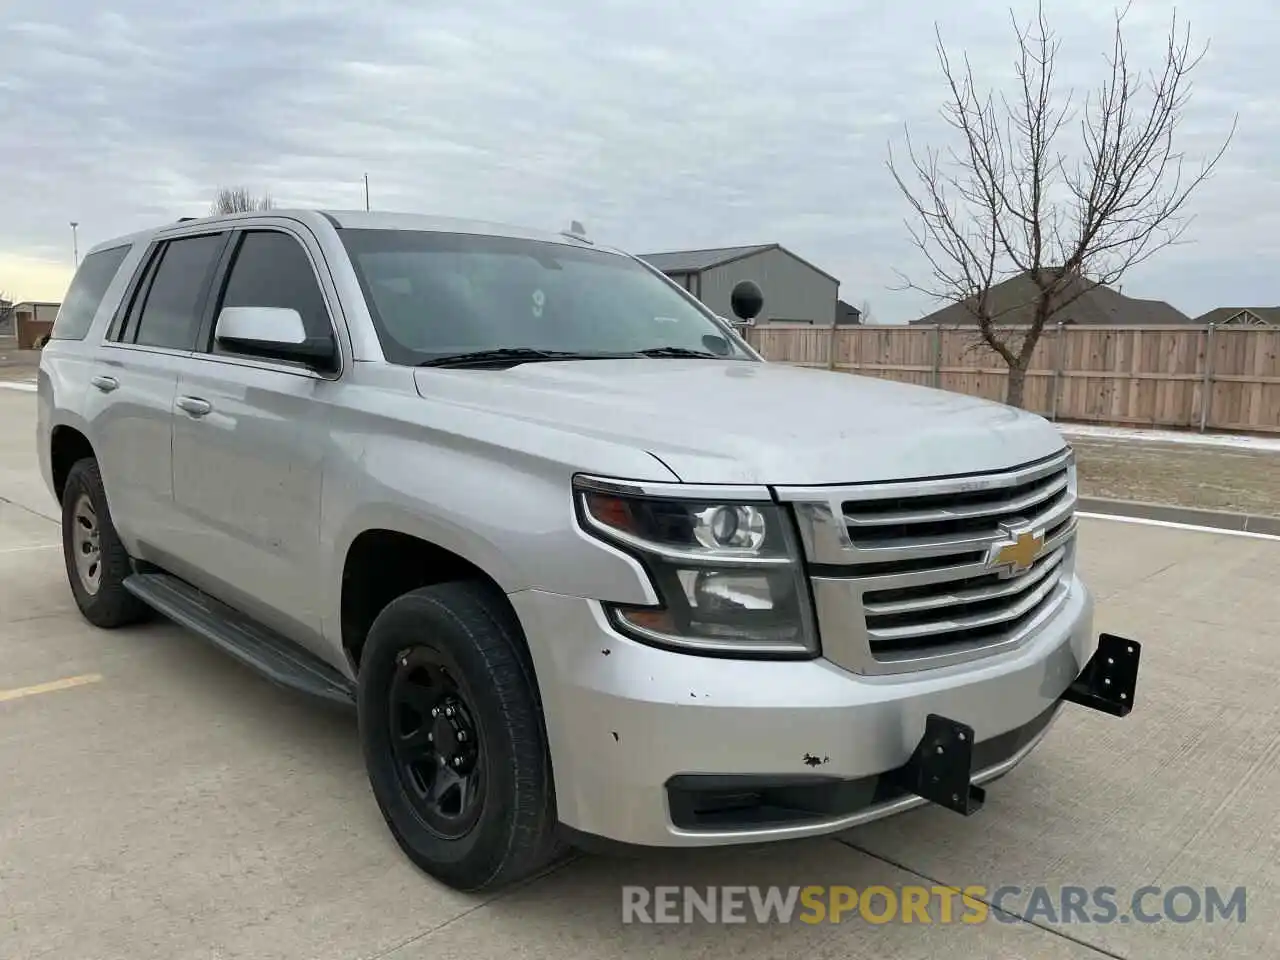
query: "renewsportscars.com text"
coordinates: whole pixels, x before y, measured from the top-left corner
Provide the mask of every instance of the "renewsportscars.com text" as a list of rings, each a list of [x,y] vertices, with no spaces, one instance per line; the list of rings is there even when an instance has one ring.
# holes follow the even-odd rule
[[[657,886],[623,886],[622,891],[622,919],[624,923],[668,924],[702,923],[812,924],[850,922],[938,924],[1035,921],[1049,924],[1174,923],[1243,923],[1246,918],[1246,888],[1143,886],[1125,894],[1113,887],[1056,886],[968,886],[961,888],[916,885],[863,887],[811,885],[786,887],[734,886],[705,887]]]

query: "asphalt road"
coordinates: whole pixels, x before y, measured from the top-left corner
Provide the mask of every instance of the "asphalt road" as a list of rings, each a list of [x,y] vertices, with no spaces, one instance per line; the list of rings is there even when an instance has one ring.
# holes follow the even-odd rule
[[[989,790],[986,809],[969,819],[929,808],[822,841],[622,860],[583,856],[518,889],[479,898],[450,892],[409,866],[389,837],[368,790],[352,720],[270,685],[170,623],[102,633],[76,614],[63,574],[54,505],[38,479],[33,449],[34,394],[0,387],[0,958],[91,960],[325,958],[606,960],[613,957],[853,958],[1205,958],[1274,956],[1280,943],[1280,807],[1280,642],[1280,542],[1094,520],[1082,521],[1082,568],[1099,596],[1099,626],[1144,641],[1143,675],[1134,715],[1120,721],[1071,707],[1033,756]],[[855,910],[840,923],[755,923],[719,924],[623,924],[623,885],[885,886],[898,897],[910,886],[984,887],[989,901],[1003,885],[1021,887],[982,923],[944,922],[936,899],[925,922],[875,922]],[[1062,922],[1063,887],[1108,888],[1119,908],[1115,922]],[[1132,896],[1148,885],[1144,917],[1165,913],[1164,894],[1177,886],[1196,890],[1202,909],[1187,922],[1143,922],[1128,911]],[[1207,923],[1205,890],[1212,885],[1224,903],[1243,886],[1247,914]],[[1186,890],[1172,905],[1181,917],[1194,912]]]

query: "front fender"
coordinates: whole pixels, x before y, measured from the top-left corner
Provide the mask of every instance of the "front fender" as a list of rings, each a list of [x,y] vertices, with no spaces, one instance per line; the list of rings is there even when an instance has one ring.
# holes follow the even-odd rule
[[[394,436],[369,435],[346,457],[325,466],[321,539],[328,568],[324,576],[332,594],[325,626],[326,636],[340,633],[340,601],[344,563],[352,542],[366,530],[383,529],[411,535],[456,554],[487,573],[507,594],[535,588],[550,593],[638,604],[658,601],[648,576],[639,561],[583,533],[574,514],[571,492],[572,467],[550,460],[493,449],[491,456],[478,456],[476,448],[462,449],[446,444],[408,443]]]

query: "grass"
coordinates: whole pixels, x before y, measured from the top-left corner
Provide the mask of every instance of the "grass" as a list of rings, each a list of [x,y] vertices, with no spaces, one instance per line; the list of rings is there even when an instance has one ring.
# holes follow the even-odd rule
[[[1071,440],[1078,457],[1080,495],[1130,500],[1280,517],[1280,454],[1227,449],[1223,448],[1078,438]]]

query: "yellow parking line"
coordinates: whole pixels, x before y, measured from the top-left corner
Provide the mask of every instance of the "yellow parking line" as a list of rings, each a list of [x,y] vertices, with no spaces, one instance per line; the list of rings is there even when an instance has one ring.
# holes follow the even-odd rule
[[[103,679],[101,675],[95,674],[86,674],[57,680],[35,685],[7,690],[0,690],[0,702],[4,702],[81,686],[98,682]]]

